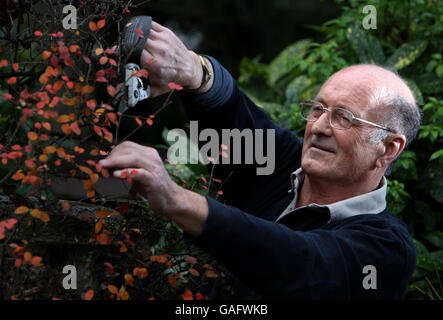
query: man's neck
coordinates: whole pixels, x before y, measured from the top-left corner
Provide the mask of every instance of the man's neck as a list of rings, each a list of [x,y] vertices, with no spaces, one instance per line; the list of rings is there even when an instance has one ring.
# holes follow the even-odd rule
[[[340,201],[370,192],[378,188],[381,178],[377,179],[364,179],[368,182],[364,183],[360,181],[354,183],[350,182],[346,183],[338,183],[334,181],[327,181],[313,178],[306,174],[297,200],[297,207],[305,206],[314,203],[321,205],[331,204]]]

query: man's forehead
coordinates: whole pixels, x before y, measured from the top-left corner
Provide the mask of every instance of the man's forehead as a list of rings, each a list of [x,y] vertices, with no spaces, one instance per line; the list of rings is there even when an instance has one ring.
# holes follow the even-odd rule
[[[344,104],[356,111],[373,107],[378,106],[390,97],[400,94],[414,103],[414,96],[403,80],[391,71],[375,65],[355,65],[343,69],[333,74],[322,86],[316,98],[322,99],[331,104]]]
[[[316,100],[331,106],[338,107],[343,107],[353,109],[360,109],[364,106],[369,104],[371,98],[371,94],[373,91],[371,86],[361,80],[351,82],[349,78],[347,81],[342,81],[338,78],[330,79],[324,83],[316,97]]]
[[[410,89],[400,77],[391,71],[376,65],[354,65],[340,70],[332,75],[325,83],[322,88],[329,84],[336,90],[341,90],[344,94],[347,90],[351,94],[359,95],[361,99],[366,95],[368,100],[379,99],[383,99],[394,95],[399,94],[414,102],[414,97]]]

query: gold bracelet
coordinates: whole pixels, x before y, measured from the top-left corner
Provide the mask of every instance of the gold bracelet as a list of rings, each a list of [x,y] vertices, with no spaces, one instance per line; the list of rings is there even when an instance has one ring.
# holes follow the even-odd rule
[[[195,92],[200,90],[205,86],[206,86],[208,82],[212,79],[213,75],[210,68],[207,63],[207,59],[204,57],[200,55],[199,56],[203,71],[203,74],[201,84],[198,88],[194,89],[187,89],[184,91],[191,92]]]

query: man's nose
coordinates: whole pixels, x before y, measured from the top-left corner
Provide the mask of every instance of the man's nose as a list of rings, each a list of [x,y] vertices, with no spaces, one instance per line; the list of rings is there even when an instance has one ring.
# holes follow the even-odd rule
[[[322,134],[328,136],[332,135],[332,128],[330,124],[329,118],[330,116],[328,111],[326,111],[312,124],[311,131],[312,133],[317,135]]]

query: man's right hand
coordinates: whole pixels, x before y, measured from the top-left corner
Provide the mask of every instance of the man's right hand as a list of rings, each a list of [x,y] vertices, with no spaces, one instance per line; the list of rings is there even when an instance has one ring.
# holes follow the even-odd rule
[[[148,38],[141,56],[141,66],[149,72],[149,80],[151,88],[151,95],[154,97],[170,91],[168,84],[172,82],[181,86],[185,89],[194,89],[200,86],[203,75],[203,71],[199,57],[195,52],[188,50],[181,40],[169,29],[153,21],[152,22],[151,29]],[[201,88],[203,93],[205,88]]]

